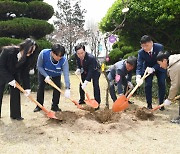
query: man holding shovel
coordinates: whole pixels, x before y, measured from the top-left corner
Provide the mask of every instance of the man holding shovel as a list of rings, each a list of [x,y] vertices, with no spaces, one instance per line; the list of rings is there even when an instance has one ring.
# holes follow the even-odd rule
[[[162,69],[157,62],[156,58],[159,52],[163,50],[163,45],[157,43],[153,43],[152,39],[147,35],[145,35],[141,38],[140,42],[142,49],[141,48],[138,52],[137,66],[136,73],[136,82],[139,86],[140,85],[143,83],[141,79],[141,77],[145,69],[147,68],[149,74],[151,74],[145,80],[145,92],[146,96],[147,106],[148,109],[152,109],[152,82],[154,74],[157,76],[158,85],[159,89],[158,90],[159,100],[159,104],[162,104],[164,100],[166,85],[165,87],[166,71],[163,67]],[[164,111],[164,107],[163,107],[159,109]]]
[[[136,57],[131,56],[126,59],[128,60],[122,60],[116,63],[110,68],[107,71],[107,77],[109,81],[110,85],[110,93],[111,97],[114,102],[117,100],[116,92],[115,91],[115,86],[113,85],[117,84],[118,90],[118,95],[120,96],[124,94],[126,92],[127,88],[131,89],[133,88],[133,84],[131,82],[132,75],[132,71],[136,66],[136,61],[137,61]],[[123,85],[124,87],[125,90],[123,90]]]
[[[81,44],[80,44],[75,47],[76,55],[75,54],[77,65],[77,69],[75,73],[75,74],[80,75],[81,75],[82,83],[83,81],[82,86],[80,83],[79,93],[80,91],[80,97],[79,104],[85,104],[84,100],[85,98],[85,94],[84,89],[85,89],[87,85],[91,80],[91,78],[93,82],[94,96],[95,100],[100,104],[101,100],[100,95],[99,81],[100,73],[97,61],[95,57],[91,54],[86,52],[85,50],[85,46]],[[96,108],[99,109],[99,108],[100,107]]]
[[[164,52],[160,52],[157,56],[157,61],[161,68],[167,69],[168,76],[170,77],[171,82],[171,86],[169,90],[169,94],[167,99],[164,101],[164,105],[170,105],[174,99],[177,94],[179,89],[180,89],[180,54],[171,55],[170,56],[168,52],[162,53]],[[180,107],[179,110],[179,115],[176,119],[172,120],[172,122],[180,124]]]
[[[65,48],[59,44],[56,44],[52,46],[52,49],[45,49],[41,51],[38,57],[37,65],[38,73],[38,83],[37,100],[42,106],[44,102],[44,95],[45,81],[46,83],[50,82],[50,81],[52,77],[53,82],[59,87],[61,87],[61,73],[63,73],[65,82],[66,89],[65,92],[65,97],[69,98],[70,96],[70,87],[69,72],[69,68],[68,61],[64,55],[65,53]],[[56,111],[54,112],[61,111],[61,110],[58,106],[60,97],[60,93],[58,90],[54,89],[53,90],[53,94],[51,110]],[[41,110],[42,109],[37,106],[34,110],[34,112],[37,112]]]

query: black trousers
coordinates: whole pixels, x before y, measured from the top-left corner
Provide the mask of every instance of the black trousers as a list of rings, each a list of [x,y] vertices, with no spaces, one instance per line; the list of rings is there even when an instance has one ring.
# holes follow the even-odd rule
[[[38,85],[37,96],[37,100],[42,106],[44,103],[44,94],[45,84],[46,86],[45,80],[44,82],[45,77],[39,73],[38,74]],[[52,102],[52,106],[57,106],[59,103],[60,96],[60,92],[54,88],[53,89],[53,95]],[[52,80],[57,86],[61,88],[61,76],[56,76],[58,77],[53,77]]]
[[[96,101],[100,104],[101,100],[100,91],[99,82],[100,72],[97,72],[93,74],[93,78],[92,79],[93,85],[94,97]],[[80,101],[84,101],[85,99],[85,94],[82,88],[81,87],[81,83],[79,87],[80,97]],[[85,74],[81,74],[81,78],[83,82],[85,81],[86,77],[86,75]]]
[[[11,86],[10,87],[10,117],[14,118],[18,118],[21,117],[21,112],[20,97],[20,91],[18,89]],[[0,85],[0,118],[1,116],[1,110],[3,95],[5,86],[5,82],[4,84]],[[19,81],[19,79],[17,75],[15,78],[15,79],[18,83]]]

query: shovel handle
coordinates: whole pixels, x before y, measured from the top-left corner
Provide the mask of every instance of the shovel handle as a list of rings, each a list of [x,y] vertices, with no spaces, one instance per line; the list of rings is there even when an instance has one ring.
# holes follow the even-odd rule
[[[127,97],[128,101],[129,99],[134,93],[140,85],[137,84],[134,88],[129,94]],[[147,77],[151,74],[147,72],[147,69],[146,69],[142,78],[140,78],[144,81],[146,77]]]
[[[159,109],[164,106],[165,106],[164,102],[163,104],[159,105],[151,110],[152,111],[158,110]],[[176,96],[173,100],[173,102],[179,99],[180,99],[180,95]]]
[[[49,113],[49,111],[37,101],[30,95],[27,97],[38,106],[44,111],[44,112]],[[16,83],[16,87],[23,93],[25,93],[25,91],[20,85],[17,81]]]

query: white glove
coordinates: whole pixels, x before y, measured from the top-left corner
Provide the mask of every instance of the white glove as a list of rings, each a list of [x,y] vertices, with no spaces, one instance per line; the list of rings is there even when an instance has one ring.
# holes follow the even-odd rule
[[[155,72],[155,69],[151,67],[147,67],[146,69],[147,69],[148,74],[153,74],[151,73]]]
[[[136,75],[136,82],[138,86],[141,86],[143,84],[143,80],[141,79],[141,75]]]
[[[49,76],[47,76],[44,81],[47,83],[49,83],[51,80]]]
[[[65,92],[65,94],[64,94],[66,98],[70,98],[70,89],[66,89]]]
[[[31,69],[29,72],[30,75],[33,75],[35,73],[34,69]]]
[[[128,85],[129,89],[130,89],[134,88],[133,84],[129,81],[128,80]]]
[[[170,105],[172,102],[170,100],[166,99],[163,103],[165,105]]]
[[[16,88],[16,82],[17,81],[13,80],[8,83],[8,84],[15,88]]]
[[[31,89],[26,89],[24,94],[27,98],[30,94],[31,92]]]
[[[89,81],[85,80],[81,87],[83,90],[85,89],[88,83],[88,82]]]
[[[76,69],[75,73],[76,75],[80,75],[81,74],[81,70],[79,68],[77,69]]]

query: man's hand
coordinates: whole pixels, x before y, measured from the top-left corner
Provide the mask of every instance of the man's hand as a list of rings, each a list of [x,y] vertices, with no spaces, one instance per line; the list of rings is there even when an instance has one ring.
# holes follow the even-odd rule
[[[134,88],[133,84],[129,81],[128,80],[128,85],[129,89],[133,89]]]
[[[49,83],[51,80],[49,76],[47,76],[44,81],[47,83]]]
[[[13,80],[8,83],[8,84],[15,88],[16,88],[16,82],[17,81]]]
[[[148,74],[153,74],[151,73],[155,72],[155,69],[151,67],[147,67],[146,69],[147,69]]]
[[[83,82],[81,88],[84,90],[86,87],[88,83],[87,79],[86,81],[85,79],[84,84]]]
[[[115,79],[116,82],[119,82],[120,79],[120,75],[118,74],[116,74]]]
[[[65,94],[64,94],[66,98],[70,98],[70,89],[66,89],[65,92]]]
[[[163,103],[165,105],[170,105],[172,102],[170,100],[166,99]]]
[[[24,94],[27,98],[30,94],[31,92],[31,89],[26,89]]]
[[[76,75],[80,75],[81,74],[81,70],[79,68],[77,69],[76,69],[75,73]]]
[[[141,79],[141,75],[136,75],[136,83],[139,87],[140,86],[143,84],[143,80]]]

